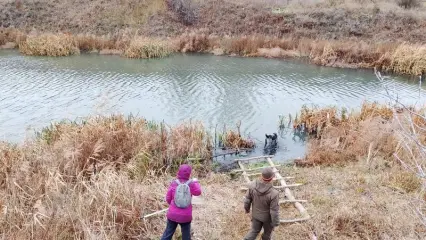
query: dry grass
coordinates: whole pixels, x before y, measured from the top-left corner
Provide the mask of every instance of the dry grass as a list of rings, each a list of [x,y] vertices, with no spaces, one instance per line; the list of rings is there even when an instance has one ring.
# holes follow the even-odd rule
[[[74,37],[66,34],[42,34],[44,35],[32,36],[27,36],[26,41],[19,43],[19,48],[20,52],[26,55],[41,56],[67,56],[77,54],[79,53],[79,49]]]
[[[66,56],[81,52],[101,51],[116,54],[120,52],[125,56],[131,58],[144,58],[165,57],[174,52],[210,52],[251,57],[298,58],[307,58],[313,63],[320,65],[335,67],[364,68],[375,68],[402,74],[417,75],[426,70],[426,48],[423,44],[393,43],[370,43],[366,41],[358,41],[315,40],[308,38],[281,38],[258,35],[247,36],[221,37],[210,35],[203,31],[191,31],[171,39],[142,37],[136,37],[129,32],[114,36],[75,35],[65,34],[56,34],[28,35],[13,29],[4,29],[0,33],[0,43],[14,43],[18,44],[21,52],[28,55]]]
[[[368,160],[377,155],[389,160],[397,149],[398,142],[393,129],[397,126],[392,120],[393,114],[392,109],[388,106],[365,102],[362,106],[360,111],[348,113],[344,109],[339,113],[336,108],[302,108],[301,114],[295,121],[294,127],[295,131],[304,131],[315,138],[311,139],[308,145],[308,154],[304,160],[298,160],[296,163],[300,165],[343,165],[351,162],[358,161],[360,156],[365,156]]]
[[[138,38],[131,41],[129,46],[124,52],[124,56],[131,58],[162,58],[167,56],[171,54],[172,50],[168,42],[159,40],[151,39]]]
[[[201,124],[191,123],[170,127],[131,117],[113,116],[89,118],[81,124],[71,122],[56,124],[42,130],[37,141],[27,141],[24,145],[16,146],[5,143],[0,143],[0,239],[158,239],[165,227],[165,217],[153,217],[144,222],[139,219],[140,215],[150,213],[165,208],[164,195],[169,182],[175,172],[174,167],[187,157],[204,158],[211,155],[209,138]],[[297,224],[279,226],[274,232],[274,239],[308,239],[313,231],[321,239],[413,239],[426,237],[418,218],[412,216],[409,200],[422,196],[418,179],[410,173],[406,173],[396,162],[381,160],[380,154],[373,154],[368,161],[347,162],[341,167],[332,166],[327,167],[300,168],[293,166],[280,169],[283,176],[295,176],[294,183],[305,183],[303,187],[293,190],[297,199],[308,199],[305,205],[313,219]],[[244,212],[242,202],[243,193],[237,190],[245,181],[241,178],[236,181],[223,174],[205,173],[205,166],[194,165],[194,177],[199,177],[203,188],[202,204],[194,206],[193,230],[195,239],[242,239],[249,229],[249,217]],[[376,121],[379,117],[374,112],[365,110],[371,117],[359,121],[355,128],[349,127],[344,141],[337,149],[350,150],[358,158],[369,155],[365,148],[374,136],[372,151],[386,152],[380,143],[388,133],[387,125]],[[321,144],[323,148],[336,149],[331,143],[340,131],[337,127],[327,127],[321,134]],[[296,217],[296,210],[290,205],[281,205],[281,218],[286,219]],[[318,149],[309,148],[309,155]],[[365,109],[377,108],[366,104]],[[311,116],[323,116],[314,112]]]
[[[285,167],[280,170],[283,176],[296,176],[295,182],[305,182],[304,186],[293,191],[297,199],[307,199],[309,203],[304,203],[313,219],[297,224],[282,225],[275,230],[273,237],[277,239],[310,239],[313,231],[319,239],[413,239],[422,238],[426,236],[421,227],[418,219],[407,213],[412,210],[407,200],[420,194],[418,189],[410,193],[401,193],[388,186],[388,174],[401,169],[385,161],[375,159],[371,164],[367,165],[363,162],[350,164],[341,168],[332,167],[312,168],[303,168]],[[242,239],[249,230],[250,226],[250,217],[244,213],[242,198],[245,193],[234,190],[244,185],[241,177],[237,183],[221,175],[213,175],[201,182],[205,185],[204,205],[194,208],[195,219],[193,223],[196,239]],[[282,205],[280,213],[282,219],[289,219],[297,216],[297,212],[292,205]],[[226,199],[227,204],[223,205],[223,199]]]
[[[184,161],[187,157],[197,157],[207,161],[211,160],[211,146],[210,139],[203,126],[199,123],[183,123],[172,128],[166,127],[164,123],[159,124],[136,118],[119,116],[89,118],[80,124],[72,122],[54,124],[40,132],[39,138],[51,147],[58,159],[56,163],[61,174],[68,177],[77,178],[81,176],[89,176],[105,167],[120,168],[130,162],[134,162],[137,167],[132,169],[134,175],[142,175],[149,170],[157,170],[166,168]]]
[[[413,75],[421,75],[422,71],[426,71],[426,46],[422,45],[414,45],[402,44],[397,47],[391,58],[391,62],[390,66],[383,66],[386,68],[391,69],[397,73],[401,73]]]

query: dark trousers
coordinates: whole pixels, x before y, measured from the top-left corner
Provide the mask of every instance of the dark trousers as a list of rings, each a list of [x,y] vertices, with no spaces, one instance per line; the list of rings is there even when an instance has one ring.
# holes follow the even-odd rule
[[[272,227],[270,222],[266,222],[264,223],[253,218],[252,220],[252,224],[250,232],[245,236],[244,240],[255,240],[262,229],[263,228],[262,240],[270,240],[273,231],[273,227]]]
[[[182,240],[189,240],[191,239],[190,228],[191,222],[185,223],[179,223],[172,221],[168,219],[167,221],[167,225],[162,237],[161,240],[171,240],[175,232],[178,225],[180,225],[182,234]]]

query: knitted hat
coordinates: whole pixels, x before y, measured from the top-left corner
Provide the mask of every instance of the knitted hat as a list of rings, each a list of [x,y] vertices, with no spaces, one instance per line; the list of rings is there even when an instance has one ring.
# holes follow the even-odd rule
[[[275,174],[274,173],[272,169],[273,168],[268,167],[268,168],[263,169],[262,174],[262,179],[267,182],[272,181],[273,178]]]

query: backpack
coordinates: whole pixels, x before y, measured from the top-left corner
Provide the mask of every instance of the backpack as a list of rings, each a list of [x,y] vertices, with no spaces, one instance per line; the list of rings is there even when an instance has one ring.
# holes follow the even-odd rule
[[[189,185],[192,181],[191,179],[184,183],[180,183],[180,182],[177,178],[175,181],[178,185],[175,192],[174,201],[175,205],[179,208],[185,208],[189,207],[191,203],[192,197]]]

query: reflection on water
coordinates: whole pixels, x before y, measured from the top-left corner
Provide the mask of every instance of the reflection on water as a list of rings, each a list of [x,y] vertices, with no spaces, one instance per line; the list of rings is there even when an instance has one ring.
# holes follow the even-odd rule
[[[38,129],[54,121],[65,119],[76,119],[95,114],[123,113],[128,114],[133,113],[151,120],[163,121],[172,124],[185,120],[201,120],[210,129],[227,124],[227,128],[236,128],[235,123],[242,120],[241,132],[256,140],[261,147],[267,134],[278,133],[278,154],[286,158],[293,158],[303,155],[305,136],[293,136],[292,131],[287,130],[280,132],[278,128],[279,115],[295,114],[303,104],[336,105],[349,108],[359,106],[363,100],[371,100],[386,101],[385,91],[371,70],[349,70],[321,67],[288,61],[257,58],[243,58],[221,57],[209,55],[176,55],[165,59],[143,60],[126,59],[115,56],[83,55],[61,58],[19,56],[15,51],[0,51],[0,138],[12,141],[21,141],[26,136],[26,128]],[[419,100],[418,81],[400,78],[386,82],[399,97],[409,102]]]

